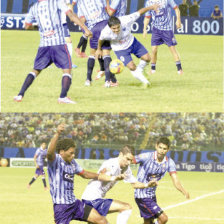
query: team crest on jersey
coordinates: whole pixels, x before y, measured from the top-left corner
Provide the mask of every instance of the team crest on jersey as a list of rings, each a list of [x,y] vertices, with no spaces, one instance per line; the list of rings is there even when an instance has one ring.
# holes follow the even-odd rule
[[[64,171],[63,172],[63,180],[66,181],[73,183],[74,181],[74,174],[68,173]]]
[[[125,60],[123,56],[121,56],[120,59],[123,63]]]

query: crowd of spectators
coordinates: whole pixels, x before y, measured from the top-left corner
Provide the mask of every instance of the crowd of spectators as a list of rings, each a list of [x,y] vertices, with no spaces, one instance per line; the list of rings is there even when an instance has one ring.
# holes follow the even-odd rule
[[[106,147],[115,148],[124,144],[131,144],[137,149],[145,148],[149,149],[153,148],[157,138],[161,136],[167,136],[171,141],[173,150],[206,150],[207,146],[211,146],[215,149],[224,145],[224,113],[137,113],[121,113],[117,114],[107,113],[79,113],[71,114],[63,113],[57,114],[21,113],[0,113],[0,145],[4,147],[38,147],[43,140],[49,142],[58,124],[62,122],[66,123],[66,129],[65,136],[74,139],[79,146],[86,147]]]

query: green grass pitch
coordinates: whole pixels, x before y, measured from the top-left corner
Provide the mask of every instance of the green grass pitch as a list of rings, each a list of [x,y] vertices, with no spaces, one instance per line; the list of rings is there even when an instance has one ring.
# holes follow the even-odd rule
[[[91,87],[84,87],[84,83],[86,78],[87,64],[87,59],[80,59],[73,55],[73,63],[79,66],[77,69],[73,69],[73,81],[68,95],[78,103],[75,105],[58,105],[57,100],[60,92],[62,71],[53,66],[43,71],[28,90],[22,103],[13,102],[13,96],[17,95],[26,76],[32,69],[34,60],[39,44],[39,33],[34,31],[17,31],[1,30],[1,44],[2,49],[1,56],[1,111],[4,112],[141,112],[145,111],[150,112],[204,112],[223,111],[223,44],[221,36],[175,35],[178,43],[177,49],[180,54],[184,71],[184,75],[181,76],[177,74],[175,65],[171,54],[166,46],[160,46],[158,54],[157,73],[150,76],[150,80],[152,84],[151,88],[145,89],[141,88],[139,81],[132,77],[131,73],[126,68],[122,73],[117,76],[120,86],[117,88],[104,89],[103,85],[105,80],[94,81]],[[141,34],[135,35],[150,52],[150,42],[151,34],[144,40]],[[71,33],[73,44],[73,48],[75,48],[82,33]],[[97,60],[93,76],[94,78],[99,67]],[[137,64],[139,60],[134,57],[134,60]],[[89,53],[89,48],[87,48],[87,53]],[[114,53],[111,57],[115,58]]]
[[[0,210],[2,215],[0,217],[0,223],[9,224],[14,224],[18,223],[27,224],[54,224],[52,203],[49,191],[44,191],[42,181],[39,177],[29,190],[26,187],[34,174],[35,169],[25,168],[0,168],[0,175],[1,179],[0,190]],[[224,182],[223,173],[189,172],[179,172],[178,174],[181,181],[184,186],[190,193],[192,199],[198,199],[182,205],[168,209],[166,212],[169,218],[169,223],[174,224],[220,224],[224,223],[224,206],[223,199],[224,194],[223,190]],[[133,207],[132,214],[127,224],[143,224],[142,220],[139,215],[139,212],[134,200],[134,192],[130,184],[121,182],[111,189],[106,196],[108,198],[118,199],[130,203]],[[163,208],[187,201],[180,192],[177,191],[172,184],[171,179],[168,174],[159,183],[157,194],[158,204]],[[89,181],[75,176],[75,194],[77,198],[81,198],[82,192]],[[116,222],[117,213],[106,216],[111,224],[115,224]],[[199,197],[212,193],[220,192],[222,189],[222,193],[221,193],[206,197]],[[70,224],[81,223],[77,221],[72,221]]]

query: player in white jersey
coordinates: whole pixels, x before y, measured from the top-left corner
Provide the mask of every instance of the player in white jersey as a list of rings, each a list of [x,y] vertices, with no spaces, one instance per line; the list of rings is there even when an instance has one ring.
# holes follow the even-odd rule
[[[71,220],[76,220],[94,223],[97,224],[108,224],[106,218],[102,216],[93,208],[89,206],[83,202],[77,199],[74,194],[74,175],[78,175],[86,179],[94,179],[106,181],[111,181],[118,180],[124,178],[120,175],[112,176],[113,177],[103,174],[99,174],[91,172],[85,170],[74,160],[75,152],[76,145],[72,139],[63,138],[59,140],[60,135],[65,129],[64,124],[60,124],[57,128],[55,135],[51,139],[47,152],[48,166],[48,174],[49,178],[50,190],[51,195],[54,206],[54,216],[56,224],[69,224]]]
[[[151,39],[152,53],[151,70],[151,74],[154,74],[156,71],[156,67],[158,47],[159,45],[166,44],[169,48],[173,56],[177,68],[178,74],[183,74],[183,72],[181,64],[180,57],[177,51],[176,50],[175,45],[177,44],[173,31],[172,17],[172,13],[171,10],[173,9],[175,10],[176,18],[176,27],[177,29],[181,28],[181,22],[180,11],[177,4],[176,4],[174,0],[147,0],[146,2],[146,6],[150,6],[156,2],[161,5],[160,6],[158,14],[154,14],[156,13],[152,11],[146,12],[144,20],[143,37],[146,37],[147,31],[147,26],[149,23],[151,17],[152,19],[152,35]]]
[[[107,5],[106,10],[109,16],[114,16],[118,17],[123,16],[126,14],[127,6],[127,0],[112,0],[110,4],[110,2],[109,0],[105,0],[107,1]],[[96,75],[95,80],[97,80],[104,76],[105,75],[104,66],[100,68],[100,71],[98,71],[97,76]],[[113,85],[115,85],[112,82],[110,83]],[[100,61],[100,58],[99,59]]]
[[[44,185],[45,190],[47,190],[47,187],[45,177],[45,173],[43,167],[44,167],[44,163],[46,156],[47,152],[46,147],[47,146],[45,142],[42,142],[40,147],[36,150],[34,157],[34,161],[36,168],[35,174],[29,183],[27,187],[30,188],[32,183],[40,176],[42,176],[42,180]]]
[[[132,207],[128,203],[117,200],[111,199],[106,199],[104,198],[106,194],[117,182],[115,179],[113,182],[108,182],[96,180],[91,180],[87,186],[82,196],[82,200],[87,204],[95,208],[101,215],[105,216],[109,213],[119,212],[117,219],[117,224],[126,224],[130,215],[131,215]],[[124,181],[131,184],[135,188],[145,189],[151,186],[155,186],[157,183],[153,180],[147,183],[142,183],[137,181],[133,175],[131,170],[130,165],[133,159],[134,150],[131,146],[126,145],[122,149],[117,158],[113,158],[106,161],[102,164],[98,172],[99,173],[104,173],[110,176],[115,176],[124,175]]]
[[[150,152],[144,153],[137,155],[134,159],[134,163],[138,163],[139,167],[137,176],[137,180],[147,184],[151,180],[159,181],[165,174],[168,171],[175,187],[188,199],[190,198],[189,193],[185,190],[180,181],[177,175],[174,161],[166,156],[167,153],[170,149],[170,143],[169,139],[165,137],[161,137],[157,142],[155,146],[156,150],[155,152]],[[168,222],[168,218],[164,211],[158,206],[156,196],[156,190],[157,186],[146,189],[135,189],[135,200],[139,208],[141,216],[144,220],[144,224],[153,224],[155,219],[157,219],[156,224],[164,224]]]
[[[150,56],[148,52],[144,46],[131,34],[131,25],[143,14],[149,10],[157,10],[158,6],[157,4],[141,9],[136,12],[126,16],[119,17],[110,17],[108,24],[102,31],[98,43],[98,48],[96,54],[98,58],[102,55],[102,51],[101,47],[105,40],[109,40],[111,44],[112,49],[120,60],[129,68],[133,76],[142,82],[144,87],[148,87],[150,84],[143,74],[144,67],[150,62]],[[132,59],[131,54],[133,54],[137,57],[141,59],[139,64],[136,68],[136,66]]]
[[[70,87],[72,79],[71,72],[72,65],[71,61],[71,57],[68,51],[65,41],[63,26],[61,21],[61,17],[62,13],[66,14],[70,19],[72,21],[79,25],[79,26],[85,30],[86,36],[91,36],[92,34],[87,28],[79,19],[76,14],[73,13],[63,0],[38,0],[30,9],[26,17],[25,22],[25,29],[33,29],[33,22],[36,21],[38,25],[41,39],[37,54],[35,59],[33,71],[28,74],[18,95],[14,97],[14,101],[21,102],[23,98],[26,91],[35,79],[40,73],[43,69],[47,68],[50,64],[54,63],[57,67],[62,69],[63,72],[61,85],[62,85],[60,97],[58,99],[58,103],[64,103],[75,104],[75,102],[71,100],[67,97],[67,93]]]

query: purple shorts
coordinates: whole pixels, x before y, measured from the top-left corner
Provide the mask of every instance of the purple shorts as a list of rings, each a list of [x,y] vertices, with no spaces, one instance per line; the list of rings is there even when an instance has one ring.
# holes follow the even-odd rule
[[[166,30],[159,30],[155,28],[152,29],[151,46],[156,46],[161,45],[165,43],[165,44],[169,46],[168,47],[177,45],[176,38],[175,40],[174,34],[172,30],[164,31]]]
[[[74,203],[70,204],[54,204],[54,213],[55,223],[58,224],[69,224],[71,220],[87,221],[87,220],[92,209],[93,208],[88,205],[87,205],[83,202],[77,199]]]
[[[105,20],[103,21],[102,21],[96,24],[91,30],[91,31],[93,35],[91,39],[90,37],[90,47],[93,49],[97,49],[98,45],[98,41],[102,30],[108,23],[108,22],[109,21]],[[102,49],[106,49],[110,50],[111,49],[110,42],[111,41],[104,41],[103,46],[102,44]]]
[[[149,218],[158,218],[160,214],[164,213],[163,212],[163,211],[158,205],[156,201],[156,198],[152,199],[148,198],[140,199],[142,198],[135,198],[135,200],[139,208],[141,217],[148,219]]]
[[[88,200],[83,200],[85,199],[81,200],[86,204],[96,209],[100,215],[105,216],[107,215],[110,207],[113,200],[111,199],[102,199],[90,200],[92,201]]]
[[[132,44],[129,48],[125,50],[115,51],[115,53],[118,59],[119,59],[124,63],[125,67],[129,62],[133,60],[131,56],[131,54],[133,54],[137,57],[140,58],[144,55],[148,53],[147,49],[135,38]]]
[[[49,66],[50,64],[54,63],[58,68],[65,69],[71,69],[72,64],[70,55],[66,44],[64,45],[51,46],[43,47],[39,47],[35,60],[34,65],[34,69],[37,70],[42,70]]]
[[[35,174],[39,175],[37,176],[41,175],[45,175],[45,173],[43,167],[40,167],[36,169]]]

